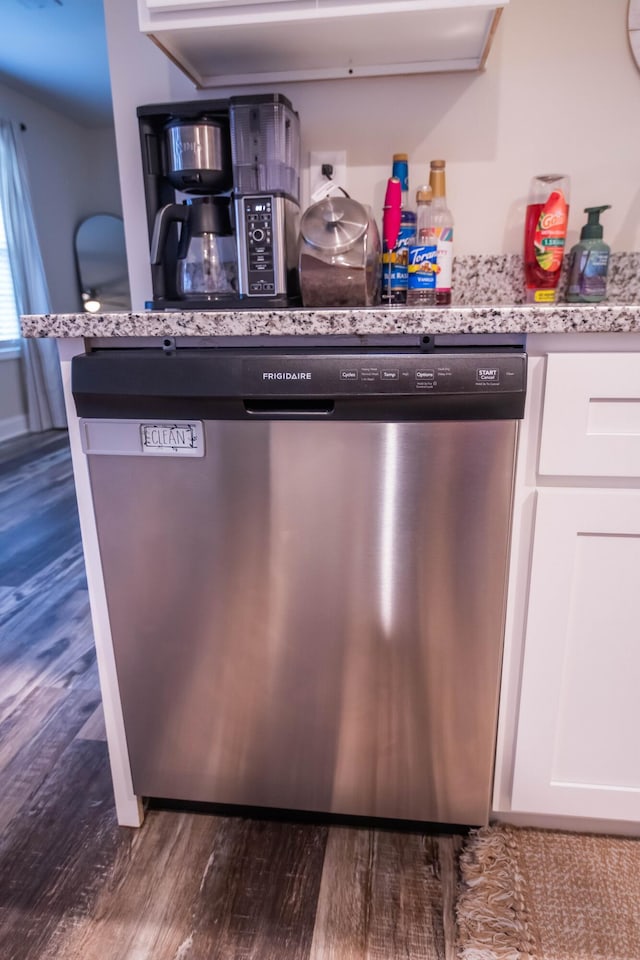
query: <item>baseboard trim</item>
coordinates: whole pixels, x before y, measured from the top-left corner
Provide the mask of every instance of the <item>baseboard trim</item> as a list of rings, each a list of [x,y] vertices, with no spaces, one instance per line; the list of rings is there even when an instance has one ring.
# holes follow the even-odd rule
[[[0,419],[0,442],[25,434],[29,432],[28,419],[26,414],[22,414],[13,417]]]

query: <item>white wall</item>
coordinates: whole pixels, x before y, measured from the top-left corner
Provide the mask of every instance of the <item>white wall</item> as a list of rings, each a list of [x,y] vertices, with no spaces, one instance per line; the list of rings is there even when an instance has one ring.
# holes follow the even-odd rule
[[[73,242],[76,227],[83,218],[91,213],[104,212],[119,214],[121,209],[113,128],[88,129],[4,85],[0,85],[0,115],[27,126],[21,136],[26,157],[35,218],[49,289],[52,310],[56,312],[76,311],[80,306],[76,277]]]
[[[310,150],[346,148],[349,170],[348,189],[355,198],[380,210],[393,152],[408,151],[412,188],[425,179],[430,158],[446,158],[448,193],[456,221],[456,253],[465,254],[520,252],[527,190],[533,174],[556,171],[569,173],[572,185],[569,245],[576,241],[585,205],[613,204],[603,218],[606,237],[615,251],[640,250],[640,74],[632,59],[626,35],[626,0],[511,0],[505,10],[484,73],[344,80],[277,85],[300,113],[305,164]],[[134,308],[151,295],[135,107],[144,103],[223,96],[236,91],[195,91],[192,84],[137,27],[136,5],[129,0],[105,0],[116,127]]]
[[[27,127],[19,134],[25,152],[36,225],[49,289],[52,311],[57,312],[75,312],[81,308],[74,255],[74,235],[79,222],[89,214],[103,212],[118,214],[122,212],[113,127],[97,129],[83,127],[5,85],[0,83],[0,116]],[[21,362],[17,359],[2,359],[0,363],[0,439],[26,428],[26,407],[21,375]]]

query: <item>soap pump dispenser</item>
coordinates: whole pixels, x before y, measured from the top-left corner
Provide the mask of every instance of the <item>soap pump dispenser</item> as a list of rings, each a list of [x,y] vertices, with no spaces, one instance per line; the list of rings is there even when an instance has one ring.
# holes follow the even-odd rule
[[[605,299],[610,251],[609,247],[603,240],[603,229],[599,219],[601,213],[610,208],[610,204],[596,207],[585,208],[589,221],[581,228],[580,241],[571,249],[569,257],[569,270],[566,300],[570,302],[598,302]]]

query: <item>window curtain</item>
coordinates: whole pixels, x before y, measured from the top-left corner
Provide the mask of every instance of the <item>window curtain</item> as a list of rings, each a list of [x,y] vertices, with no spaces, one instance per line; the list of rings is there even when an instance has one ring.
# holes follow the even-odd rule
[[[0,199],[2,204],[9,257],[15,293],[18,314],[45,314],[50,310],[48,289],[33,216],[31,199],[26,174],[26,163],[20,142],[16,138],[11,122],[0,118]],[[29,429],[34,432],[66,426],[64,400],[57,347],[54,339],[23,339],[22,346],[26,380]]]

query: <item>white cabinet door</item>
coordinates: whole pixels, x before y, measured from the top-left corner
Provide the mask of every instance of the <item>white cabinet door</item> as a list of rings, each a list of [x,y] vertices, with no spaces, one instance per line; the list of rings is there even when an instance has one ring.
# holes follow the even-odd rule
[[[513,811],[640,822],[640,490],[541,490],[538,496],[512,797]]]

